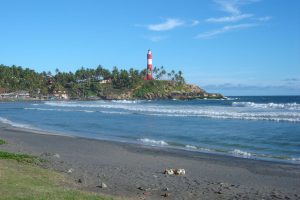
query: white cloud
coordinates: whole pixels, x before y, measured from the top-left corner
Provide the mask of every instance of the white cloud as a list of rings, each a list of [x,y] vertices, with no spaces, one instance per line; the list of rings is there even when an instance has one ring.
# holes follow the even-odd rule
[[[196,38],[205,39],[211,38],[211,37],[225,33],[231,31],[245,29],[250,28],[258,25],[253,23],[249,23],[247,24],[241,24],[225,26],[222,28],[206,32],[200,34],[196,36]]]
[[[177,27],[183,26],[185,23],[185,22],[179,19],[174,19],[170,18],[165,21],[165,22],[157,24],[153,24],[147,25],[147,28],[152,31],[165,31],[173,29]]]
[[[217,18],[209,18],[204,21],[211,23],[216,23],[231,22],[236,22],[244,19],[249,18],[253,16],[253,14],[240,14],[238,15],[228,16]]]

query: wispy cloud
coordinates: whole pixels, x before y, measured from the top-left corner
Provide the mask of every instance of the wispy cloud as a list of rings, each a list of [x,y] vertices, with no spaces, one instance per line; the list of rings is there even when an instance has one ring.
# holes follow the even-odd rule
[[[197,26],[200,22],[197,20],[193,20],[191,24],[191,26]]]
[[[204,22],[211,23],[231,23],[238,22],[243,20],[247,20],[248,22],[233,25],[229,25],[221,27],[221,28],[208,31],[200,34],[195,37],[197,38],[205,39],[231,31],[245,29],[260,25],[264,22],[271,20],[272,18],[271,16],[259,17],[255,17],[255,15],[251,13],[243,13],[240,8],[244,5],[261,1],[259,0],[214,0],[215,4],[217,5],[218,9],[229,14],[228,16],[207,18]],[[253,20],[257,21],[254,24]],[[251,20],[253,21],[248,21]]]
[[[244,19],[249,18],[253,16],[253,14],[240,14],[238,15],[228,16],[217,18],[209,18],[204,21],[211,23],[216,23],[231,22],[236,22]]]
[[[214,36],[225,33],[231,31],[245,29],[250,28],[258,25],[254,23],[248,23],[246,24],[242,24],[232,25],[224,26],[223,28],[217,29],[210,31],[202,33],[196,36],[196,38],[205,39],[212,38]]]
[[[254,15],[250,13],[242,13],[241,8],[241,6],[259,1],[260,0],[214,0],[215,4],[217,5],[218,9],[229,14],[229,16],[219,17],[216,18],[214,17],[209,18],[205,20],[206,22],[213,23],[222,23],[235,22],[249,18],[253,17]],[[264,20],[262,17],[261,20]]]
[[[260,17],[255,19],[262,22],[265,22],[270,20],[273,18],[270,16],[264,16],[266,17]]]
[[[239,1],[233,0],[216,0],[214,1],[219,7],[219,9],[230,14],[234,15],[238,15],[240,14],[240,10],[238,4]]]
[[[147,25],[147,28],[152,31],[164,31],[171,30],[178,27],[182,26],[186,23],[185,22],[179,19],[168,18],[170,19],[166,19],[166,21],[161,23],[155,24],[151,24]]]
[[[240,7],[246,4],[249,4],[261,1],[259,0],[214,0],[214,2],[218,5],[219,9],[232,15],[237,15],[241,14],[241,12]]]

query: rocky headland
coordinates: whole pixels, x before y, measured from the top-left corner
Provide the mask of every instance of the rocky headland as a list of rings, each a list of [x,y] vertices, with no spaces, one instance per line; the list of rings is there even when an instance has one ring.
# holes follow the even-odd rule
[[[161,81],[153,80],[151,81],[146,81],[142,84],[137,87],[132,89],[118,90],[108,90],[103,93],[99,96],[100,99],[111,100],[131,100],[135,99],[152,100],[160,100],[175,99],[181,100],[204,99],[221,99],[225,97],[221,94],[217,93],[208,93],[203,89],[195,85],[189,84],[179,84],[173,81]]]

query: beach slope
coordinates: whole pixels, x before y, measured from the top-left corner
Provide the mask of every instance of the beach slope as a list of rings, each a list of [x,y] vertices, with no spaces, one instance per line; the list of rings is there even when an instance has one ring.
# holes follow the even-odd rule
[[[44,159],[49,160],[43,166],[65,174],[79,184],[80,189],[98,193],[133,199],[161,199],[165,198],[172,199],[300,199],[300,166],[297,165],[230,157],[227,156],[192,152],[131,144],[96,140],[73,137],[45,134],[35,131],[17,129],[6,124],[0,124],[0,138],[7,142],[0,146],[0,150],[5,151],[26,153],[39,156]],[[166,175],[162,172],[167,168],[182,168],[186,170],[186,175]],[[104,182],[107,188],[100,187]]]

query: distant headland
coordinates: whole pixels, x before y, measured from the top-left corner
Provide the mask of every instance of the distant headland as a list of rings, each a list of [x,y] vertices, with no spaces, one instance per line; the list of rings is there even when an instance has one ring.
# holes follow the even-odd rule
[[[150,49],[147,54],[147,68],[141,71],[132,68],[128,70],[120,69],[114,66],[111,71],[105,68],[100,65],[94,69],[82,67],[74,72],[62,72],[57,68],[54,74],[46,72],[39,73],[31,69],[13,65],[11,66],[0,65],[0,99],[5,100],[33,99],[40,100],[62,99],[63,100],[95,100],[99,99],[110,100],[116,100],[149,99],[153,100],[166,99],[178,99],[182,100],[193,99],[219,99],[224,97],[220,94],[214,93],[209,93],[197,86],[186,83],[181,71],[175,72],[174,70],[167,72],[163,66],[152,68],[152,54]]]

